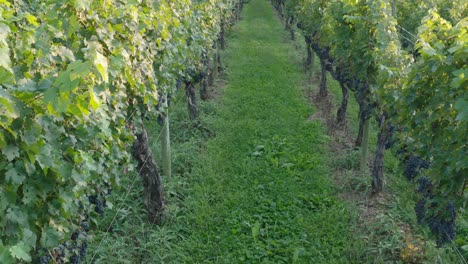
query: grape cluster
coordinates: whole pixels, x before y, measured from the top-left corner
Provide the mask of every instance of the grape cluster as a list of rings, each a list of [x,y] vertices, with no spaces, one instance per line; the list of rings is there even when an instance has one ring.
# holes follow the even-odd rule
[[[76,231],[72,233],[71,238],[72,241],[74,241],[78,239],[80,234],[80,230],[76,230]]]
[[[89,221],[88,223],[87,219],[85,220],[80,223],[81,228],[82,228],[84,229],[82,230],[89,231]]]
[[[456,213],[454,204],[450,202],[446,208],[449,215],[445,217],[442,215],[438,215],[435,217],[430,217],[428,220],[428,224],[430,229],[432,233],[436,235],[437,239],[436,242],[439,247],[445,243],[451,241],[455,238],[456,234]]]
[[[68,248],[70,247],[66,247],[65,244],[61,244],[53,251],[54,253],[54,260],[55,258],[56,262],[64,262],[62,261],[56,261],[58,260],[63,260],[66,256],[66,254],[69,249]]]
[[[408,159],[406,160],[405,165],[405,169],[404,174],[406,178],[410,181],[414,179],[414,178],[418,176],[420,169],[425,169],[429,168],[430,164],[426,161],[415,155],[410,155]]]
[[[50,262],[51,258],[49,255],[43,255],[45,256],[41,256],[39,259],[39,263],[42,264],[48,264]]]
[[[42,249],[36,250],[35,255],[38,256],[39,263],[42,264],[47,264],[51,261],[51,257],[47,249],[43,248]]]
[[[67,251],[68,249],[69,262],[74,264],[85,263],[86,261],[87,248],[88,248],[86,233],[84,232],[80,234],[82,238],[78,241],[74,241],[74,242],[68,244]],[[60,259],[65,261],[65,258]]]
[[[433,198],[433,194],[432,194],[434,187],[434,185],[432,181],[426,176],[419,178],[417,182],[419,183],[419,185],[417,191],[422,194],[426,197]]]
[[[108,196],[108,195],[112,195],[112,190],[111,186],[107,183],[104,183],[104,184],[106,191],[105,195]]]
[[[419,185],[417,189],[418,193],[422,194],[422,198],[415,206],[415,211],[418,223],[421,224],[427,224],[432,233],[436,236],[436,242],[439,247],[445,243],[454,240],[456,233],[456,212],[454,203],[450,202],[444,207],[439,205],[439,203],[434,201],[434,193],[435,184],[427,177],[425,176],[418,179]]]
[[[76,255],[72,255],[70,258],[70,263],[75,264],[79,264],[80,261],[78,256]]]
[[[78,206],[79,206],[81,212],[79,216],[77,228],[72,232],[68,241],[64,241],[58,246],[52,249],[41,248],[36,250],[33,259],[33,263],[46,264],[52,263],[59,264],[71,263],[73,264],[86,263],[86,258],[88,247],[88,237],[87,233],[90,229],[90,225],[89,212],[86,208],[86,201],[80,201]],[[106,205],[106,196],[111,195],[111,190],[110,186],[105,184],[103,190],[97,191],[97,194],[89,195],[87,197],[90,205],[93,205],[95,212],[99,215],[103,215]]]
[[[80,201],[78,205],[80,212],[77,222],[77,226],[75,230],[72,230],[69,240],[64,241],[58,246],[52,249],[40,248],[36,249],[33,258],[33,263],[46,264],[54,263],[59,264],[71,263],[73,264],[86,263],[86,258],[88,247],[88,235],[87,233],[90,229],[90,219],[89,210],[86,209],[86,205],[93,205],[94,211],[99,215],[103,215],[106,205],[106,197],[111,194],[112,190],[108,184],[104,184],[104,189],[98,190],[95,194],[87,196],[88,202],[84,201]]]
[[[106,201],[105,196],[101,195],[101,197],[100,197],[97,195],[90,195],[92,196],[88,196],[88,198],[89,202],[95,206],[94,209],[94,210],[97,214],[102,215],[104,214],[104,210],[106,206]]]
[[[34,257],[34,263],[45,264],[53,263],[58,264],[72,263],[77,264],[82,263],[86,263],[86,258],[88,247],[88,238],[87,233],[81,226],[71,234],[70,240],[66,241],[62,243],[54,249],[48,250],[44,248],[36,251]],[[85,223],[82,220],[81,224]],[[87,222],[87,218],[85,221]]]

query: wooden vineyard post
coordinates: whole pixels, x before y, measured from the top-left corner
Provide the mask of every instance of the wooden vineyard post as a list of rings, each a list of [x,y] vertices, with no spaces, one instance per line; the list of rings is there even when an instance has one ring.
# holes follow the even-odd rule
[[[212,75],[213,73],[213,80],[217,79],[218,75],[219,60],[218,59],[219,54],[218,53],[218,44],[216,41],[214,48],[215,48],[214,52],[213,63]]]
[[[327,90],[327,74],[326,76],[327,71],[326,66],[327,68],[327,63],[326,59],[322,58],[321,57],[320,63],[321,61],[321,77],[319,89],[319,94],[321,98],[322,98],[326,97],[328,93]]]
[[[166,176],[170,177],[171,175],[171,151],[170,142],[169,113],[167,108],[166,107],[165,114],[162,118],[163,118],[163,125],[161,133],[161,147],[162,167],[162,171],[164,176]],[[168,102],[167,101],[167,96],[164,97],[166,97],[164,101]]]
[[[360,169],[361,171],[365,171],[367,167],[367,160],[369,136],[370,123],[370,119],[368,118],[367,117],[364,124],[363,133],[363,137],[361,147],[361,152]]]
[[[388,126],[386,122],[386,118],[385,114],[382,114],[379,121],[379,128],[380,130],[378,136],[376,153],[372,171],[372,175],[373,179],[372,184],[372,189],[373,193],[378,193],[382,191],[384,182],[383,183],[384,175],[384,162],[385,146],[389,135],[388,130]]]

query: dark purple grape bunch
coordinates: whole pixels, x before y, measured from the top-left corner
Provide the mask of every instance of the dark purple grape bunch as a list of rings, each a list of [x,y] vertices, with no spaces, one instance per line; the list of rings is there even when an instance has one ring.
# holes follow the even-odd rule
[[[425,197],[427,197],[431,199],[433,198],[433,195],[434,185],[430,178],[426,177],[428,176],[423,176],[417,180],[418,184],[417,192],[421,194]]]
[[[436,215],[432,217],[428,217],[428,225],[432,233],[435,234],[437,246],[440,247],[446,243],[454,240],[456,235],[456,212],[454,204],[455,203],[449,202],[445,209],[445,211]]]
[[[41,249],[36,249],[35,254],[34,254],[37,260],[35,261],[39,261],[40,264],[46,264],[50,263],[52,259],[50,254],[48,250],[44,248],[39,248]]]
[[[441,202],[436,202],[434,198],[435,184],[427,177],[425,176],[418,179],[418,185],[417,192],[423,196],[415,206],[415,211],[418,223],[427,225],[436,238],[436,242],[439,247],[455,238],[456,234],[456,209],[453,202],[449,202],[444,206],[439,203]]]
[[[404,174],[406,178],[410,181],[417,177],[418,176],[421,169],[428,169],[430,165],[428,162],[415,155],[410,155],[408,159],[406,160]]]
[[[106,200],[104,195],[90,195],[91,196],[88,196],[89,203],[94,205],[94,210],[97,214],[102,215],[104,214],[104,212],[106,205]]]

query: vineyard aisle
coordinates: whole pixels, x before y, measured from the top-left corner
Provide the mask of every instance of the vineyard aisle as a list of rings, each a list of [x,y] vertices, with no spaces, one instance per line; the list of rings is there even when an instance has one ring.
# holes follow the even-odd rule
[[[197,159],[188,196],[183,203],[189,210],[188,214],[172,221],[185,227],[172,244],[164,246],[169,251],[158,254],[167,256],[163,262],[178,263],[258,263],[262,261],[269,263],[332,263],[349,261],[349,247],[353,241],[349,228],[351,218],[342,202],[335,198],[329,169],[327,165],[327,138],[321,124],[307,120],[313,111],[304,98],[302,87],[304,77],[298,55],[291,56],[293,47],[285,41],[286,33],[267,0],[251,0],[246,6],[240,22],[232,30],[224,56],[226,87],[218,107],[218,113],[214,122],[216,137],[208,141],[206,147]],[[168,223],[167,228],[174,223]]]
[[[355,220],[353,211],[336,196],[329,164],[328,136],[320,123],[308,118],[315,113],[305,97],[303,86],[306,76],[302,69],[302,59],[291,43],[287,41],[287,34],[268,0],[251,0],[245,5],[240,22],[229,33],[226,50],[222,52],[225,85],[219,99],[201,106],[202,124],[209,126],[215,136],[202,143],[202,149],[196,149],[204,139],[187,137],[195,128],[187,128],[186,108],[183,102],[173,105],[172,118],[175,176],[164,179],[167,200],[167,215],[165,223],[161,226],[148,225],[140,216],[145,213],[135,213],[142,205],[125,205],[127,209],[123,211],[133,213],[118,215],[112,234],[100,233],[96,238],[104,242],[91,246],[91,255],[96,254],[96,263],[233,263],[356,263],[355,254],[358,242],[352,232]],[[135,201],[141,201],[140,193],[133,193]],[[158,131],[159,127],[149,126],[148,131]],[[109,223],[104,222],[102,229],[107,229]],[[153,142],[159,133],[153,132]]]

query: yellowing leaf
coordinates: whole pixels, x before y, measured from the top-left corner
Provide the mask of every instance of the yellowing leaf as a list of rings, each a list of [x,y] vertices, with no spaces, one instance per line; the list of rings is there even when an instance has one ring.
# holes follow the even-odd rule
[[[89,88],[90,100],[90,105],[94,110],[98,109],[100,105],[99,98],[96,96],[92,87]]]
[[[109,81],[108,74],[108,65],[107,58],[100,53],[101,52],[96,52],[96,57],[94,62],[96,66],[96,67],[100,74],[102,78],[105,82],[107,82]]]
[[[7,6],[8,7],[12,6],[11,5],[7,0],[0,0],[0,4],[3,4]]]
[[[31,24],[37,27],[38,25],[39,27],[39,23],[37,22],[37,18],[34,16],[30,14],[29,13],[26,17],[27,21]]]
[[[163,28],[161,32],[161,37],[165,40],[169,40],[171,35],[170,34],[170,33],[167,28]]]

